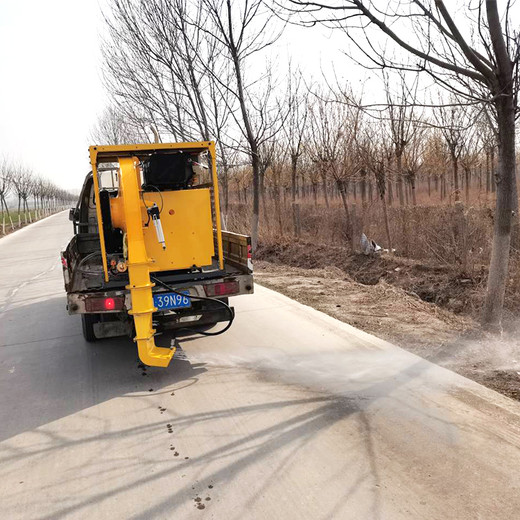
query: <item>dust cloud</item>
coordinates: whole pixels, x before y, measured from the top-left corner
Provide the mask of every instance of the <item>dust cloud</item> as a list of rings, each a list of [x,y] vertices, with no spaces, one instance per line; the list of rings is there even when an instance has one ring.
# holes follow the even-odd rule
[[[392,388],[418,384],[417,377],[421,374],[428,374],[433,366],[427,361],[398,349],[394,350],[374,349],[333,350],[317,352],[290,352],[277,349],[255,348],[245,350],[226,352],[197,352],[188,356],[191,362],[199,362],[207,365],[224,369],[235,368],[253,371],[262,379],[283,384],[298,385],[320,392],[336,395],[362,395],[367,398],[378,397],[389,392]]]

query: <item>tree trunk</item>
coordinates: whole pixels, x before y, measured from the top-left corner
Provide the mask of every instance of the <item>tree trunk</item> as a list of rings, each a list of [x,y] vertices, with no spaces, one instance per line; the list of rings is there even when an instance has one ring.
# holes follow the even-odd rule
[[[412,204],[415,207],[417,205],[416,200],[416,178],[414,173],[413,175],[411,175],[409,179],[410,187],[411,192]]]
[[[298,156],[295,154],[291,154],[291,200],[292,208],[293,226],[294,234],[297,238],[299,235],[299,224],[296,205],[297,187],[297,164]]]
[[[402,153],[396,153],[397,178],[396,182],[400,206],[403,207],[405,204],[403,189],[402,166]]]
[[[229,168],[227,160],[225,154],[224,146],[220,146],[222,159],[222,171],[223,177],[222,182],[224,194],[224,213],[227,215],[229,211],[229,184],[228,186],[229,178]]]
[[[384,194],[381,197],[382,207],[383,205],[383,211],[385,226],[386,235],[387,239],[388,247],[389,254],[392,254],[392,243],[389,222],[387,207],[387,206]]]
[[[362,175],[361,182],[361,194],[362,206],[363,210],[365,210],[367,206],[367,199],[366,178],[366,172],[362,171],[361,174]],[[342,196],[340,187],[338,186],[339,190],[340,188],[340,193]]]
[[[266,170],[264,165],[261,165],[260,169],[259,180],[260,199],[262,203],[263,219],[267,225],[269,224],[268,217],[269,213],[268,213],[266,204],[267,200],[267,196],[265,184],[265,176]]]
[[[283,222],[281,210],[281,203],[280,205],[281,199],[280,188],[278,180],[274,174],[275,179],[274,192],[274,202],[276,215],[278,223],[280,237],[283,237]]]
[[[491,184],[491,191],[493,194],[496,190],[496,180],[495,159],[495,149],[493,146],[491,149],[490,156]]]
[[[513,199],[516,192],[515,121],[515,110],[513,96],[509,95],[499,99],[496,103],[498,118],[498,166],[496,176],[496,203],[493,240],[486,295],[483,311],[482,321],[484,326],[489,329],[496,329],[500,328],[508,271],[511,235],[513,216],[512,212],[515,205]]]
[[[260,179],[260,167],[258,153],[255,145],[255,150],[252,156],[253,184],[253,207],[251,231],[251,241],[253,254],[256,251],[258,242],[259,224],[260,189],[259,183]]]
[[[454,194],[455,198],[455,202],[459,202],[460,200],[460,189],[459,185],[458,166],[458,158],[453,152],[452,154],[452,158],[453,178]]]
[[[8,218],[10,218],[10,215],[9,210],[4,196],[2,193],[1,199],[5,207],[5,210],[7,214]]]
[[[488,151],[486,151],[486,196],[488,195],[491,190],[491,175],[490,160],[490,156]]]
[[[469,208],[470,196],[470,170],[469,166],[464,168],[465,178],[465,194],[466,204]]]
[[[322,187],[324,195],[325,203],[327,210],[329,207],[329,202],[327,190],[326,176],[324,175],[322,175]]]
[[[341,196],[342,201],[345,212],[346,219],[347,235],[349,239],[352,237],[352,230],[350,214],[348,203],[347,195],[344,183],[343,181],[338,179],[336,183]]]
[[[296,200],[296,192],[297,188],[296,184],[297,172],[297,162],[298,158],[297,155],[293,154],[292,156],[291,154],[291,200],[293,204]]]

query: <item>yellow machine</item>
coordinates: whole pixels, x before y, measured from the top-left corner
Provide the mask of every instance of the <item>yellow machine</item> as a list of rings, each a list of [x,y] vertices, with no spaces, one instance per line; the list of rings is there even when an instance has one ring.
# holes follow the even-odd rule
[[[135,327],[135,339],[141,361],[148,365],[167,367],[175,352],[175,347],[160,347],[156,345],[153,318],[158,309],[154,306],[152,272],[184,272],[189,269],[197,273],[216,262],[216,270],[222,271],[224,267],[217,175],[215,165],[215,144],[211,142],[108,146],[90,146],[90,154],[104,281],[110,282],[110,254],[107,250],[106,233],[108,228],[121,230],[123,245],[123,259],[118,261],[117,268],[121,271],[127,269],[128,283],[125,287],[131,294],[131,308],[126,312],[133,317]],[[155,186],[146,186],[143,180],[143,164],[153,156],[159,154],[167,160],[181,153],[189,158],[207,154],[210,176],[210,185],[194,182],[179,189],[172,188],[160,189]],[[117,190],[110,194],[110,223],[104,222],[103,217],[99,171],[101,166],[118,163],[117,180]]]

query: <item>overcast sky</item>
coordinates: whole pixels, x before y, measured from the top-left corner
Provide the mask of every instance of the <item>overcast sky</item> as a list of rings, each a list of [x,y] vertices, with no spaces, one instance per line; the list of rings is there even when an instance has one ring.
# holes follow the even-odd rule
[[[0,156],[7,155],[13,159],[22,161],[35,171],[51,179],[64,188],[78,190],[89,167],[88,156],[89,132],[107,102],[107,96],[102,85],[101,72],[100,36],[103,31],[102,9],[106,0],[0,0],[0,62],[2,66],[2,80],[0,84]],[[320,59],[330,64],[329,52],[337,53],[338,43],[329,41],[330,33],[322,29],[312,30],[290,29],[282,46],[295,55],[296,60],[304,64],[310,74],[320,74]]]
[[[0,58],[2,66],[2,80],[0,84],[0,154],[22,161],[38,172],[66,188],[77,188],[88,167],[87,157],[88,131],[106,102],[99,71],[100,57],[97,32],[102,22],[97,0],[0,0]]]
[[[102,12],[111,0],[0,0],[0,62],[2,66],[2,80],[0,84],[0,157],[6,155],[16,161],[22,161],[38,173],[51,179],[64,188],[78,190],[89,168],[88,151],[90,130],[109,101],[102,85],[100,42],[104,27]],[[346,36],[339,31],[331,31],[319,26],[311,29],[289,27],[274,51],[278,56],[274,63],[284,63],[287,55],[293,56],[293,62],[304,70],[307,77],[320,78],[323,69],[331,77],[330,67],[335,67],[336,74],[356,84],[366,80],[367,72],[353,65],[340,51],[346,47]],[[379,90],[381,86],[373,77],[368,83],[365,92]]]

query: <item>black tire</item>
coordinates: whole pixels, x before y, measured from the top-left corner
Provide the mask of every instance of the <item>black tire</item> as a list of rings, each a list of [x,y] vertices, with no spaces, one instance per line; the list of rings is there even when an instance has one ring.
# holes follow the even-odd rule
[[[94,332],[94,324],[99,322],[99,314],[82,314],[82,330],[84,339],[88,342],[95,342],[97,339]]]

